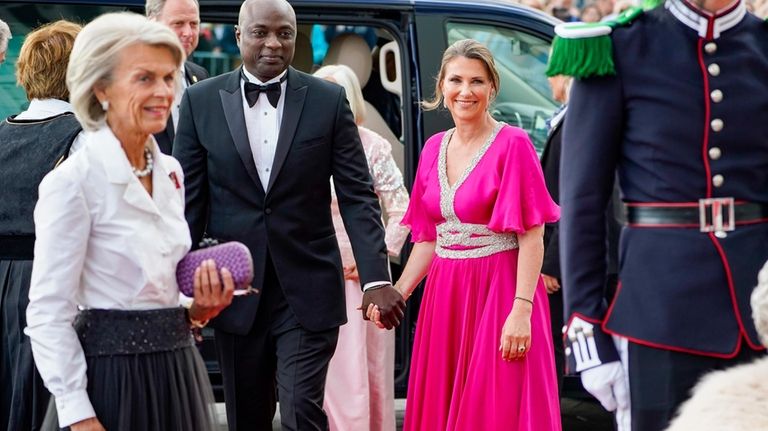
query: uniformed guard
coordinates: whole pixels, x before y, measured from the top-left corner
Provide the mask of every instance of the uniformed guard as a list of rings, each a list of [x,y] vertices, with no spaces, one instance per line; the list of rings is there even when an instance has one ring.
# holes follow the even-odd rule
[[[548,75],[566,74],[576,77],[564,128],[561,174],[561,251],[567,324],[564,332],[570,369],[581,372],[583,384],[610,410],[616,409],[620,430],[652,431],[664,429],[699,377],[711,369],[725,367],[760,355],[763,349],[753,326],[749,298],[761,267],[768,257],[768,25],[747,12],[742,0],[703,0],[697,5],[684,0],[667,0],[664,5],[649,10],[633,9],[608,24],[559,26]],[[620,251],[620,286],[610,305],[602,299],[605,274],[605,211],[617,170],[628,221],[622,232]]]

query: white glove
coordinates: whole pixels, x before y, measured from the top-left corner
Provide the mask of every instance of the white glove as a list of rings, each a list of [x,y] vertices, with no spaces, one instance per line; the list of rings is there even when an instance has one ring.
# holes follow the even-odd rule
[[[624,369],[620,361],[612,361],[581,372],[581,380],[584,388],[596,398],[606,410],[611,411],[618,410],[617,414],[623,415],[629,411],[629,390]]]

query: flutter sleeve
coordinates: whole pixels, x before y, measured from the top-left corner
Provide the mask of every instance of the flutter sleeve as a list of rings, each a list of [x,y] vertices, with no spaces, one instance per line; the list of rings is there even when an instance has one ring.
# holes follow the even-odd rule
[[[506,139],[505,146],[506,153],[499,157],[496,168],[499,180],[499,188],[496,202],[488,225],[489,229],[498,232],[515,232],[521,234],[536,226],[557,221],[561,211],[551,197],[546,187],[539,159],[529,138],[522,130],[506,126],[497,139]]]
[[[401,222],[401,224],[410,228],[413,242],[431,242],[436,240],[436,220],[430,217],[426,207],[425,196],[424,197],[430,173],[433,174],[436,167],[437,157],[439,149],[439,144],[444,133],[443,132],[433,136],[427,141],[421,154],[413,186],[411,192],[411,198],[406,213]]]

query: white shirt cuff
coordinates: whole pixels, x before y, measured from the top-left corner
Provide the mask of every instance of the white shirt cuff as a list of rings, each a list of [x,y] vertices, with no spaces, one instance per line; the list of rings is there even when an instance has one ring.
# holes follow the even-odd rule
[[[363,287],[363,291],[365,291],[379,287],[392,284],[388,281],[374,281],[376,282],[372,282],[366,283]]]
[[[80,421],[96,416],[95,412],[90,402],[86,389],[78,390],[59,396],[55,397],[55,400],[58,416],[59,427],[63,428]]]

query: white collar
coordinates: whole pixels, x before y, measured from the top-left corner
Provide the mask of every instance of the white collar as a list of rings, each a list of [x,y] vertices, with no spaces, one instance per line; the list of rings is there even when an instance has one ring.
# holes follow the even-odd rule
[[[686,0],[667,0],[665,6],[678,20],[698,33],[699,37],[707,39],[718,39],[722,33],[734,27],[742,21],[746,15],[747,11],[745,4],[742,0],[735,0],[729,5],[715,13],[703,10]]]
[[[105,166],[108,180],[113,183],[128,183],[134,176],[131,166],[123,150],[119,140],[108,125],[104,124],[97,130],[85,132],[86,145],[97,154],[101,161]],[[163,174],[166,170],[164,165],[154,137],[150,135],[151,142],[150,149],[153,157],[154,165],[153,171],[159,171]]]
[[[66,101],[51,98],[47,99],[39,99],[35,98],[30,101],[28,109],[17,115],[14,119],[21,120],[38,120],[55,116],[67,112],[74,112],[71,104]]]
[[[282,78],[287,72],[287,69],[277,76],[271,79],[266,82],[263,82],[253,75],[247,71],[247,70],[243,65],[242,70],[243,74],[247,80],[249,82],[261,85],[269,84],[275,82],[279,82]]]

